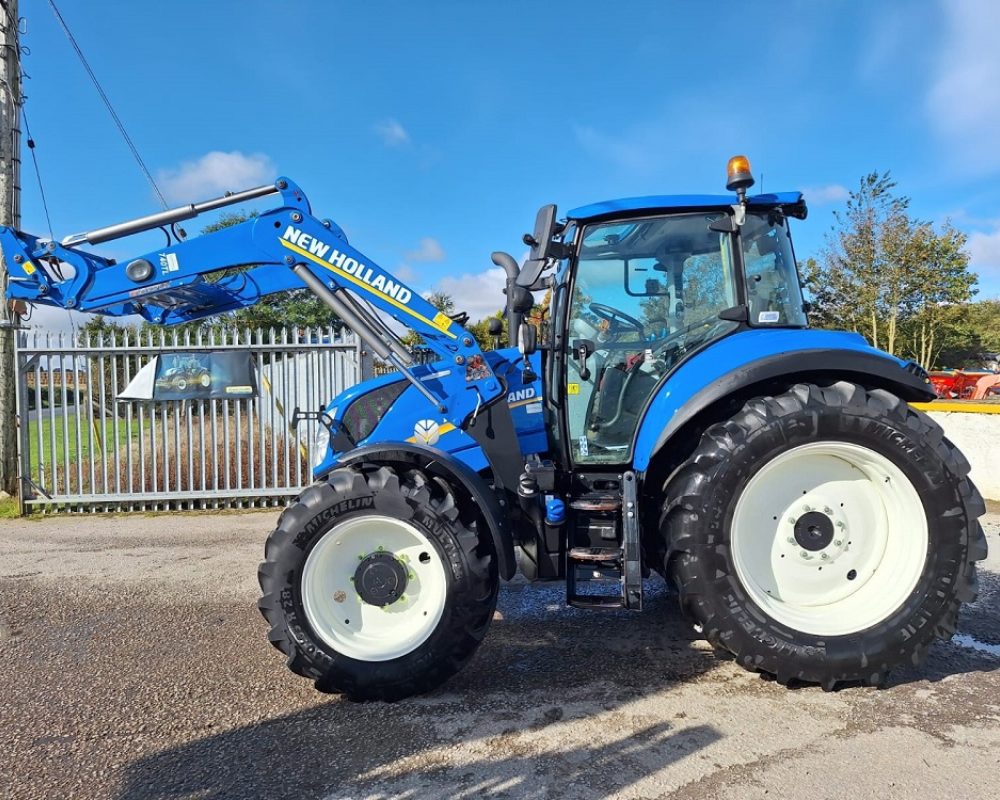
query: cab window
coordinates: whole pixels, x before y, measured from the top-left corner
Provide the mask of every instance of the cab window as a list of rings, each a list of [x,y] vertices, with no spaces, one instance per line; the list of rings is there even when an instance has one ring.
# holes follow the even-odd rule
[[[576,463],[623,463],[629,460],[632,441],[644,406],[663,376],[690,351],[734,329],[737,323],[718,319],[719,312],[737,304],[730,234],[711,231],[710,224],[722,215],[699,213],[593,225],[585,228],[572,285],[568,324],[566,371],[566,405],[570,450]],[[584,364],[576,355],[581,347],[591,352]]]
[[[807,322],[787,221],[781,214],[748,214],[740,233],[746,276],[751,326],[805,326]]]

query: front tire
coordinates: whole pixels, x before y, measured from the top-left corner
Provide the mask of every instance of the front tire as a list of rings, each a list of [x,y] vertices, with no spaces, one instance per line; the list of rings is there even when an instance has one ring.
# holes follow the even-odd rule
[[[753,399],[734,418],[708,428],[692,456],[667,483],[660,528],[666,545],[665,570],[679,592],[682,609],[715,647],[731,652],[743,667],[775,676],[779,682],[817,683],[830,690],[842,683],[882,684],[890,670],[902,664],[919,664],[934,638],[949,639],[955,631],[960,604],[976,599],[975,562],[986,557],[986,541],[977,519],[986,507],[968,478],[969,464],[933,421],[888,392],[841,381],[830,386],[799,384],[780,396]]]
[[[488,629],[496,604],[499,581],[492,547],[479,542],[476,509],[461,513],[450,486],[415,469],[400,474],[388,466],[342,467],[309,488],[282,514],[276,530],[269,536],[258,575],[263,594],[257,606],[271,625],[269,640],[286,655],[289,669],[314,681],[317,690],[342,693],[355,700],[395,700],[434,689],[459,670],[472,656]]]

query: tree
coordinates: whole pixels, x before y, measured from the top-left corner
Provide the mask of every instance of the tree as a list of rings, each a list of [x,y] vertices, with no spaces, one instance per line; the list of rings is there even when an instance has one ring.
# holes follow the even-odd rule
[[[449,293],[442,291],[436,291],[426,295],[425,299],[435,307],[440,312],[446,314],[450,314],[454,312],[455,306],[455,302],[453,298]],[[420,348],[424,346],[425,340],[417,333],[410,328],[401,338],[404,345],[410,349]]]
[[[455,307],[455,302],[453,298],[449,293],[442,291],[436,291],[431,293],[427,296],[427,300],[436,308],[441,312],[447,314],[453,314]]]
[[[897,195],[890,173],[871,172],[861,179],[858,190],[851,192],[844,211],[835,212],[835,225],[828,237],[821,263],[809,258],[802,266],[805,282],[813,301],[813,322],[822,327],[846,329],[861,333],[875,346],[893,354],[911,356],[926,366],[932,366],[940,349],[945,307],[969,301],[975,292],[976,276],[968,270],[968,255],[964,252],[965,236],[947,223],[938,233],[930,223],[914,219],[909,213],[910,198]]]
[[[489,322],[494,319],[501,320],[501,333],[499,339],[499,347],[508,347],[509,339],[508,321],[505,314],[501,309],[485,318],[467,325],[467,329],[476,340],[482,350],[493,350],[497,345],[497,338],[489,333]]]
[[[942,346],[943,329],[953,315],[949,315],[948,310],[969,301],[975,293],[976,276],[968,270],[968,255],[963,251],[968,236],[946,223],[939,235],[928,225],[921,225],[912,245],[919,253],[918,265],[913,275],[915,309],[904,325],[907,336],[907,354],[921,364],[931,366],[935,365]]]
[[[933,365],[942,368],[981,368],[988,353],[1000,353],[1000,300],[988,300],[973,303],[959,304],[943,307],[940,311],[941,317],[936,342],[937,354]]]

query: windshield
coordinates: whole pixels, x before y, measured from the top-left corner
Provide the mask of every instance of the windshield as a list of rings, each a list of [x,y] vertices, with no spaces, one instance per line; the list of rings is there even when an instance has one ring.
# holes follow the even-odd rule
[[[723,214],[694,213],[592,225],[585,228],[574,275],[568,319],[568,344],[575,353],[582,344],[592,351],[585,364],[574,358],[567,359],[566,390],[570,449],[577,463],[617,463],[627,461],[638,419],[652,390],[680,359],[695,348],[734,329],[738,323],[718,319],[719,312],[737,304],[730,234],[712,231],[709,226]]]
[[[750,324],[757,326],[805,326],[807,322],[787,221],[783,216],[777,213],[764,214],[748,214],[740,232],[746,273]]]

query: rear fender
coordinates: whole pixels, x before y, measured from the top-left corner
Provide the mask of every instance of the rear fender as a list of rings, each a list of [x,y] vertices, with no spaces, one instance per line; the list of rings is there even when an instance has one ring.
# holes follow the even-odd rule
[[[869,346],[860,335],[842,332],[811,330],[773,329],[744,331],[725,338],[695,355],[674,372],[657,390],[647,407],[638,431],[634,451],[634,469],[645,472],[655,455],[669,444],[675,435],[712,405],[757,385],[764,387],[777,381],[787,385],[802,381],[829,379],[854,381],[864,386],[887,389],[906,401],[929,401],[935,394],[925,371],[913,362],[906,362]]]

